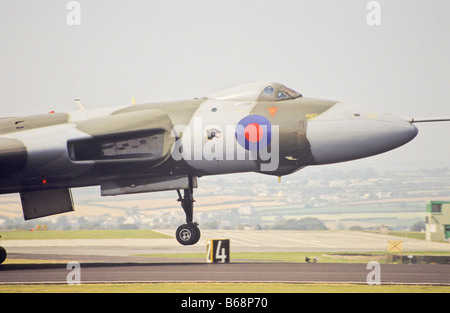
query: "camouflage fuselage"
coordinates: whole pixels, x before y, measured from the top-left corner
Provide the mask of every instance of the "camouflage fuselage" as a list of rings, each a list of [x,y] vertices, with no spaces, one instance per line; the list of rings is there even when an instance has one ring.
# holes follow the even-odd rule
[[[50,188],[69,188],[100,185],[110,181],[136,185],[149,181],[189,175],[199,177],[207,175],[246,172],[258,172],[279,176],[292,173],[306,166],[352,160],[388,151],[411,140],[417,133],[417,129],[409,123],[391,116],[366,113],[349,108],[340,102],[307,98],[277,83],[271,83],[238,88],[199,99],[137,105],[119,108],[87,110],[70,113],[50,113],[42,115],[0,119],[0,193],[9,193]],[[392,137],[393,127],[396,135]]]

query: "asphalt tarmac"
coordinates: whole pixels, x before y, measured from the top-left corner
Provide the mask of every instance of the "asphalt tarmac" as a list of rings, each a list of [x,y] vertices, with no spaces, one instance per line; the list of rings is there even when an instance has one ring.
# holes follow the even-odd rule
[[[289,263],[241,263],[219,264],[191,263],[159,263],[120,262],[116,263],[80,263],[79,272],[79,279],[82,284],[91,283],[145,283],[168,282],[225,282],[294,283],[340,283],[367,284],[372,268],[368,270],[366,264],[312,263],[307,264]],[[389,284],[439,285],[450,286],[450,265],[400,264],[380,264],[380,283],[384,285]],[[0,284],[66,284],[72,280],[72,267],[67,268],[67,264],[7,264],[0,266]]]

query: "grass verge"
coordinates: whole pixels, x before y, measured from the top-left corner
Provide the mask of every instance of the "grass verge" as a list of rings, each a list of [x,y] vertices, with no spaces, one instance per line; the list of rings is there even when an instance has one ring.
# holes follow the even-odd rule
[[[270,252],[233,252],[231,255],[231,262],[244,262],[248,261],[253,262],[278,262],[305,263],[307,256],[311,261],[315,258],[317,258],[319,263],[366,263],[374,261],[381,263],[379,264],[389,263],[388,256],[385,252],[371,252],[357,253],[353,252],[349,253],[345,252]],[[153,261],[156,259],[189,259],[195,261],[205,261],[205,253],[187,253],[185,254],[138,254],[133,256],[149,258]],[[417,255],[435,255],[448,256],[450,255],[450,251],[438,251],[428,252],[423,251],[419,252],[408,252],[408,254]]]
[[[0,286],[0,293],[226,293],[329,293],[450,293],[450,287],[444,286],[395,285],[386,285],[376,286],[362,285],[340,284],[291,284],[269,283],[153,283],[151,284],[87,284],[74,286],[64,285],[6,285]]]
[[[162,239],[170,239],[174,237],[150,230],[87,230],[65,231],[33,231],[17,230],[15,231],[7,231],[1,232],[2,240],[38,240],[61,239]]]

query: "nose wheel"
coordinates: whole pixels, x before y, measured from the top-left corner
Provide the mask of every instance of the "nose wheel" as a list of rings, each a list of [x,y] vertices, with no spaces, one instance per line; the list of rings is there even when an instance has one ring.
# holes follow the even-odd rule
[[[178,195],[178,199],[186,215],[186,224],[181,225],[176,232],[176,238],[179,243],[183,245],[195,245],[199,240],[201,236],[200,228],[199,230],[197,222],[193,222],[193,205],[195,201],[193,197],[193,189],[194,185],[192,176],[189,176],[189,181],[188,188],[183,190],[184,194],[183,197],[180,190],[177,190]]]
[[[195,245],[199,240],[201,236],[201,234],[200,230],[197,226],[196,224],[184,224],[179,227],[176,232],[176,236],[177,240],[180,244],[188,246],[189,245]]]

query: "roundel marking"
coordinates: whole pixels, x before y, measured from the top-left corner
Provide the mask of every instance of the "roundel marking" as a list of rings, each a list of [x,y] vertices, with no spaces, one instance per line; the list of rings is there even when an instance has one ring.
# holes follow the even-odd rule
[[[269,121],[263,116],[254,114],[247,116],[240,120],[236,127],[235,136],[237,141],[241,146],[247,150],[253,151],[257,151],[266,148],[270,144],[271,140],[271,125]]]
[[[264,133],[263,127],[260,125],[256,123],[252,123],[246,126],[244,131],[246,140],[250,141],[251,142],[259,142],[261,139]]]

